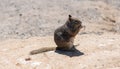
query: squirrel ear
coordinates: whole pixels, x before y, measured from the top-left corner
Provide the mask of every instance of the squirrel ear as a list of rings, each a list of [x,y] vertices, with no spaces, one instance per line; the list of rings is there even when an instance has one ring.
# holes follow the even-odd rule
[[[72,17],[70,14],[69,17],[70,22]]]
[[[73,16],[69,15],[69,19],[70,18]]]

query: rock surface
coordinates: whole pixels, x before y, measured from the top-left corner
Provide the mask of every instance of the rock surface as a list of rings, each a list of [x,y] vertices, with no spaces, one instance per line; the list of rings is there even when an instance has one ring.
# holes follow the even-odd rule
[[[40,48],[45,47],[52,47],[56,46],[54,42],[53,43],[53,38],[52,36],[44,37],[35,37],[27,39],[22,40],[18,39],[12,39],[1,42],[0,43],[0,69],[119,69],[120,67],[120,39],[120,35],[116,34],[106,33],[108,34],[101,35],[89,34],[89,35],[87,34],[79,36],[76,37],[75,44],[79,44],[78,48],[77,46],[77,51],[78,49],[80,53],[76,52],[57,52],[51,51],[34,55],[29,55],[30,51]],[[84,54],[81,54],[82,53]],[[28,59],[30,60],[27,60]]]

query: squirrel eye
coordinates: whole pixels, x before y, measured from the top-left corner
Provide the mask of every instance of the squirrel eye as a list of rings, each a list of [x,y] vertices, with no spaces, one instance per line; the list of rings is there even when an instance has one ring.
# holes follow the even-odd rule
[[[74,21],[74,23],[78,23],[78,21]]]

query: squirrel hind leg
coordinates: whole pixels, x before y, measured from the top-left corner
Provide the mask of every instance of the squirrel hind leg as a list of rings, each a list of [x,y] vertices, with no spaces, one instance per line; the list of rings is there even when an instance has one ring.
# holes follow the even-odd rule
[[[76,51],[76,48],[75,47],[79,45],[74,45],[71,47],[56,47],[56,50],[65,51],[72,52]]]

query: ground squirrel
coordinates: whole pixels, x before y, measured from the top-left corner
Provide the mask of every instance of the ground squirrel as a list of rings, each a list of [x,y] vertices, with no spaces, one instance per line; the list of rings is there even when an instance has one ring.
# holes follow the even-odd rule
[[[70,50],[68,51],[73,51],[75,47],[74,47],[73,43],[76,35],[77,35],[79,31],[83,26],[82,27],[82,23],[79,19],[73,18],[70,14],[68,18],[68,19],[65,24],[55,30],[54,35],[54,40],[57,46],[58,47],[49,47],[38,49],[39,50],[34,50],[30,52],[31,55],[44,52],[55,50],[68,50],[66,51]]]

